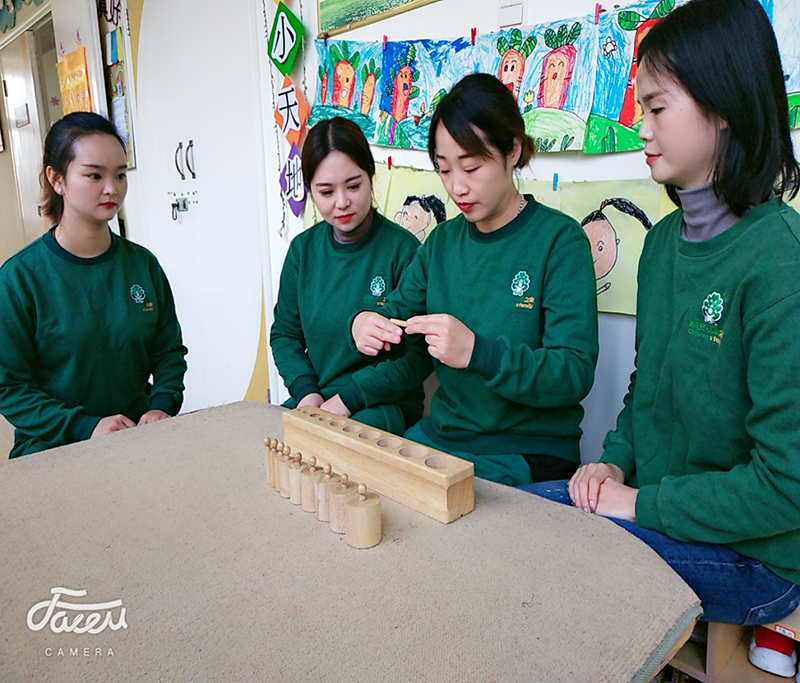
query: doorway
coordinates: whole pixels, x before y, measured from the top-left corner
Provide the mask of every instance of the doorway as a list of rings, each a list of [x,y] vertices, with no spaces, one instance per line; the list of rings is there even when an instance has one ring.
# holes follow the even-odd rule
[[[39,178],[44,139],[51,125],[63,116],[63,111],[56,66],[57,58],[56,44],[52,20],[49,14],[0,49],[0,76],[2,80],[3,108],[1,125],[5,151],[0,152],[0,262],[4,261],[25,245],[40,237],[49,226],[39,212],[40,191]]]

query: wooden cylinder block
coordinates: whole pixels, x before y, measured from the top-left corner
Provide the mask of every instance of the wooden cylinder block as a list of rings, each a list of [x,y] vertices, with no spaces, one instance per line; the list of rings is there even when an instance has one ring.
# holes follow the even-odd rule
[[[302,457],[301,453],[296,453],[290,462],[288,468],[290,502],[295,505],[300,505],[302,501],[301,494],[301,484],[300,475],[302,464]]]
[[[351,547],[364,549],[374,547],[382,540],[382,524],[380,498],[377,494],[367,492],[367,487],[361,483],[358,487],[358,497],[347,501],[345,511],[346,541]]]
[[[270,467],[270,439],[266,437],[263,439],[264,449],[265,463],[265,467],[268,479],[268,483],[272,486],[272,475]]]
[[[301,506],[304,511],[312,513],[316,513],[316,498],[314,489],[316,469],[316,458],[312,456],[308,458],[307,466],[301,468],[300,474],[301,486]]]
[[[289,487],[289,455],[285,453],[285,448],[283,453],[280,453],[277,459],[278,481],[278,490],[281,497],[285,498],[289,498],[290,494]]]
[[[357,496],[357,484],[349,481],[348,475],[344,473],[340,476],[340,481],[329,485],[329,524],[332,531],[341,534],[345,534],[346,530],[345,521],[345,508],[347,501]]]
[[[319,478],[315,480],[315,489],[317,520],[324,522],[329,522],[329,487],[331,483],[339,481],[339,474],[332,474],[330,465],[326,464],[321,473],[318,471]]]

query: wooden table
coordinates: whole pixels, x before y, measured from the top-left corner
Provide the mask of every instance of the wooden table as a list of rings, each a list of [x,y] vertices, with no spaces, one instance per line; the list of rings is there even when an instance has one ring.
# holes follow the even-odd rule
[[[697,597],[651,550],[609,521],[505,487],[475,480],[475,512],[447,525],[383,498],[384,539],[375,549],[357,551],[309,514],[278,496],[266,483],[262,437],[282,435],[280,408],[238,402],[0,464],[0,682],[85,683],[276,681],[605,681],[646,680],[699,612]],[[110,624],[98,633],[60,632],[64,626],[82,628],[93,611],[97,612],[96,631],[109,612]],[[58,600],[72,605],[46,614],[53,588],[87,592]]]

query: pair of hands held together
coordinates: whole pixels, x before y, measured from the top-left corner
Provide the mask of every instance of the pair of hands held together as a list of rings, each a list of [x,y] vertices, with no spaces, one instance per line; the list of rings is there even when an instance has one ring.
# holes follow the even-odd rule
[[[604,463],[592,463],[579,468],[568,483],[568,492],[574,505],[586,512],[628,521],[636,522],[635,508],[638,490],[624,484],[625,478],[621,469],[616,465]]]
[[[469,328],[456,318],[446,313],[411,317],[407,322],[405,334],[423,334],[431,356],[448,366],[458,369],[466,368],[470,362],[475,342],[475,334]],[[404,329],[377,313],[365,311],[355,317],[352,327],[352,335],[357,348],[363,354],[374,357],[382,350],[389,350],[393,344],[400,343]],[[344,417],[350,417],[350,412],[341,400],[338,394],[325,401],[320,394],[309,394],[298,403],[298,407],[310,405]]]
[[[124,415],[120,414],[105,417],[100,420],[91,434],[91,438],[133,427],[146,425],[170,417],[168,414],[160,410],[155,409],[144,413],[137,424]]]

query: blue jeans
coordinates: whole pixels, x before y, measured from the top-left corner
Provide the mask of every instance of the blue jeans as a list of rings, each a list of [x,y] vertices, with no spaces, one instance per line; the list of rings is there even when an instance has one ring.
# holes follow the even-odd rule
[[[640,527],[632,522],[609,518],[652,548],[691,587],[701,600],[703,611],[702,620],[750,626],[775,622],[792,613],[800,604],[800,587],[778,576],[759,561],[740,555],[723,545],[677,541],[659,532]],[[567,488],[567,480],[521,486],[523,490],[559,503],[572,505]]]

